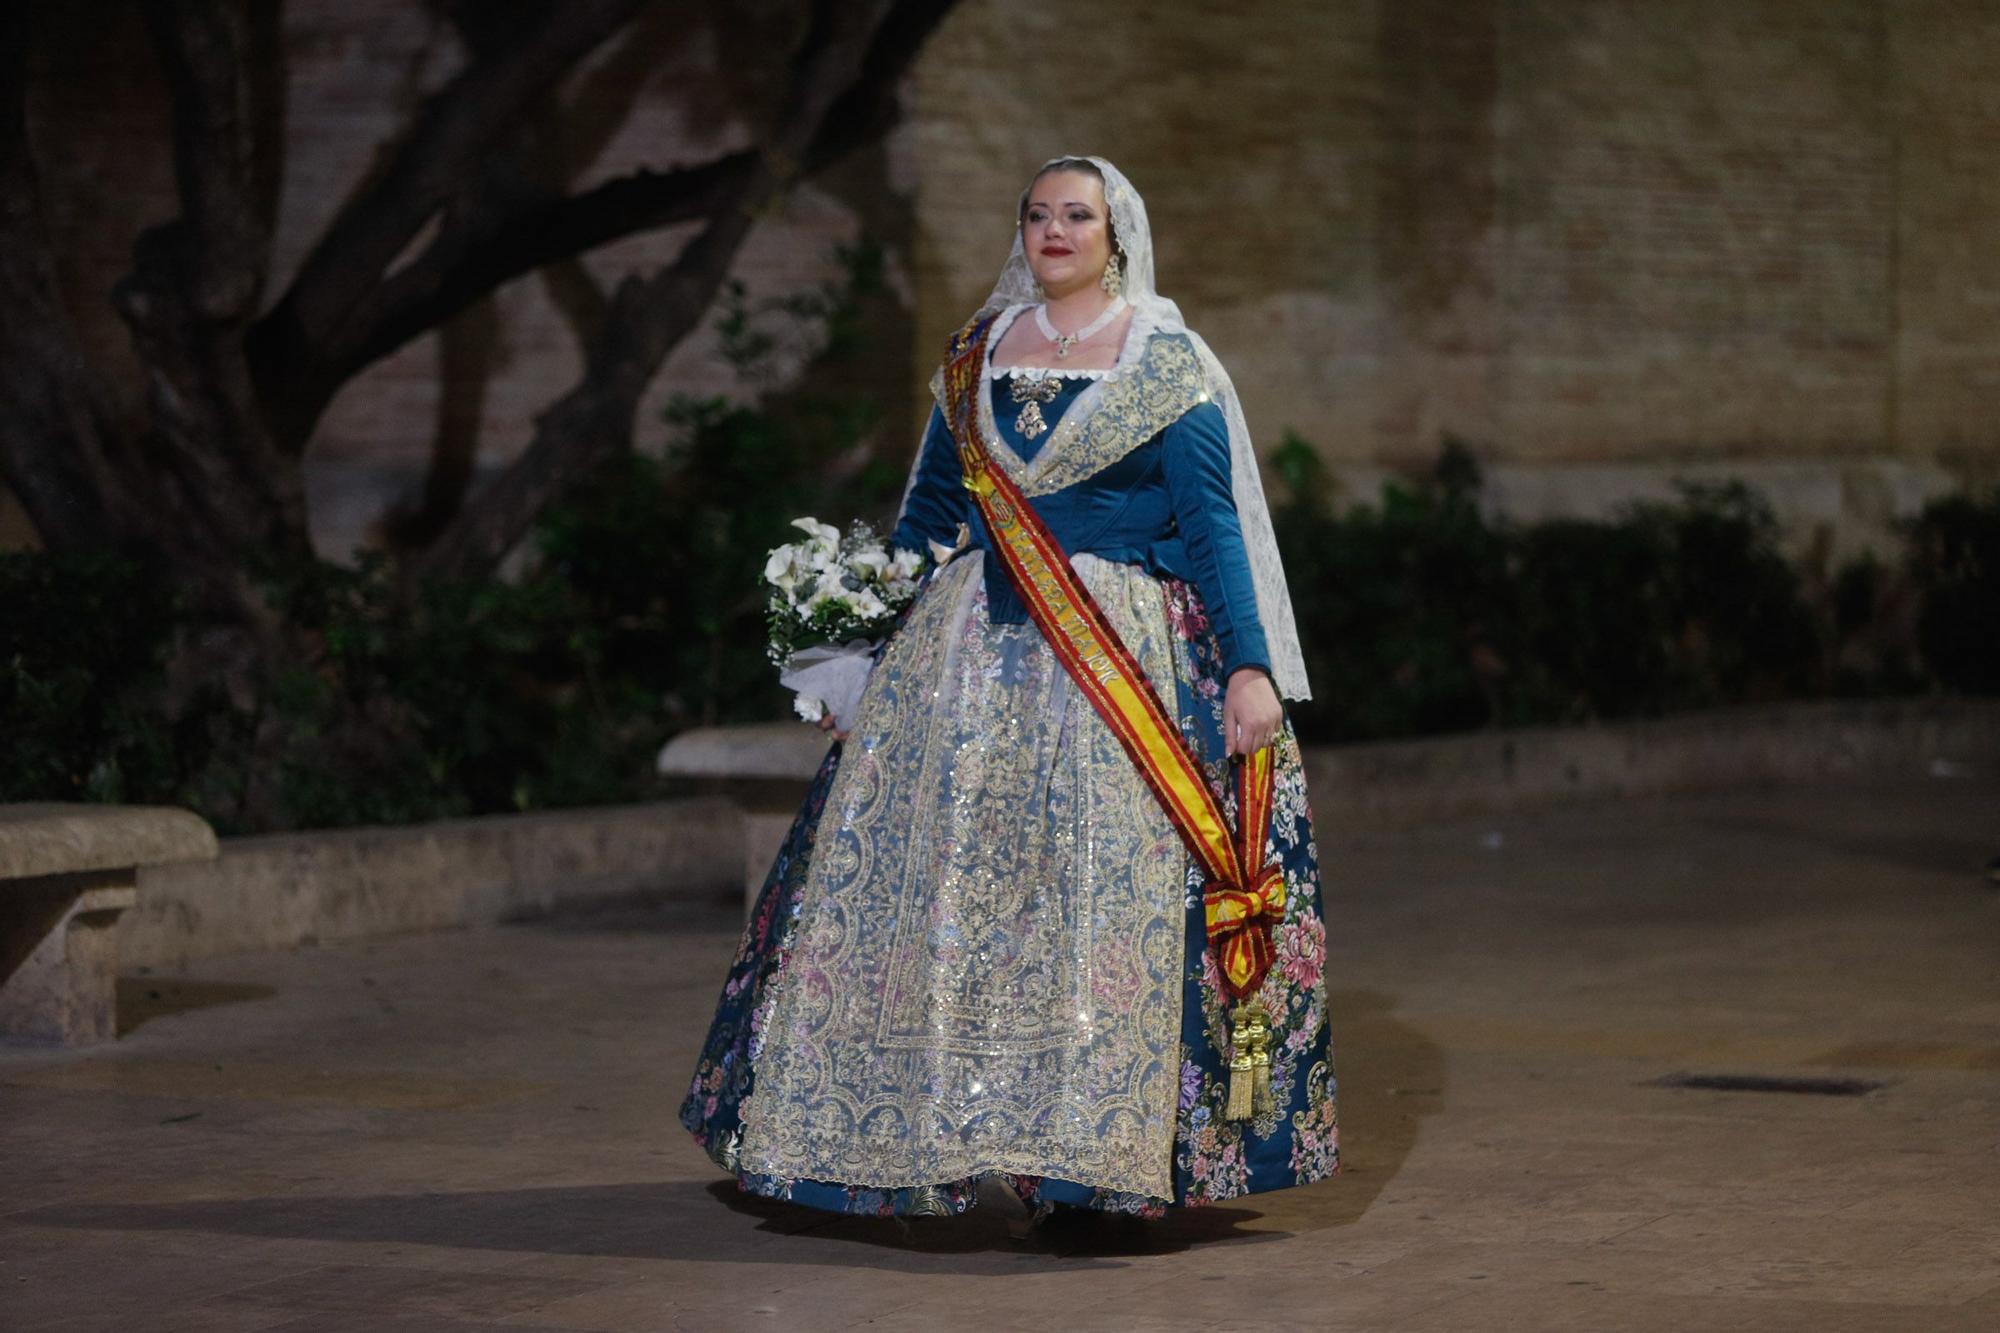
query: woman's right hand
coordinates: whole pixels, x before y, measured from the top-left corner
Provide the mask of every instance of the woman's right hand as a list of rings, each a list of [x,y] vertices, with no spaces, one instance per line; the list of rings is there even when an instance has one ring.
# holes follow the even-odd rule
[[[817,725],[823,731],[831,733],[835,741],[845,741],[848,737],[849,732],[836,729],[834,714],[829,712],[822,715]]]

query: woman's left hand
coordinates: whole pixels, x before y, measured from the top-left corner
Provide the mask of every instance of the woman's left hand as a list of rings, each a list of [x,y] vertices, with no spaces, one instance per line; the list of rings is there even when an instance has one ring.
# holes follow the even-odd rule
[[[1282,706],[1267,674],[1258,668],[1244,667],[1235,671],[1229,678],[1223,712],[1223,724],[1227,756],[1250,755],[1273,742],[1283,721]]]

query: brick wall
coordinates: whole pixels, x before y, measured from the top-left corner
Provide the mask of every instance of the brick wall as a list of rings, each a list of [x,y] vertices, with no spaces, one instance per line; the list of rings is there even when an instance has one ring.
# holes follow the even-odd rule
[[[1605,511],[1635,496],[1668,493],[1674,475],[1743,475],[1768,490],[1801,539],[1824,530],[1840,547],[1880,541],[1889,518],[1954,483],[2000,474],[2000,429],[1987,422],[2000,382],[1999,82],[2000,4],[1872,0],[1417,0],[1362,5],[1103,3],[1087,19],[1028,18],[1000,0],[972,0],[957,12],[919,73],[911,150],[918,187],[921,348],[977,302],[1022,174],[1054,151],[1098,151],[1120,162],[1146,195],[1161,248],[1161,282],[1229,363],[1260,436],[1298,429],[1365,495],[1384,472],[1420,464],[1448,433],[1472,442],[1489,466],[1495,505],[1525,515]],[[1049,58],[1069,40],[1085,59]]]
[[[1224,5],[1105,0],[1084,10],[965,0],[934,39],[913,81],[914,116],[904,138],[917,194],[918,374],[947,334],[987,295],[1012,240],[1015,200],[1035,164],[1062,153],[1093,153],[1117,162],[1145,197],[1154,228],[1159,286],[1216,347],[1252,410],[1254,427],[1301,426],[1337,451],[1375,433],[1369,386],[1395,374],[1380,267],[1382,86],[1372,6],[1266,3]]]
[[[1420,465],[1448,433],[1472,442],[1489,464],[1494,504],[1524,514],[1601,511],[1685,472],[1743,474],[1769,488],[1795,529],[1865,543],[1926,494],[2000,469],[2000,79],[2000,0],[1380,0],[1348,4],[1104,0],[1085,8],[962,0],[907,83],[911,118],[883,147],[798,193],[752,236],[738,269],[755,293],[780,296],[827,277],[832,244],[866,231],[887,241],[903,313],[882,323],[882,393],[899,439],[914,439],[935,347],[986,292],[1011,239],[1013,200],[1032,164],[1061,151],[1099,152],[1119,162],[1148,197],[1162,281],[1230,366],[1260,437],[1304,433],[1362,494],[1387,470]],[[314,440],[310,478],[322,547],[337,554],[363,539],[384,501],[413,488],[440,420],[476,430],[482,467],[509,460],[578,368],[569,301],[585,273],[600,284],[671,259],[679,234],[611,246],[571,271],[513,282],[452,330],[419,340],[346,388]],[[119,365],[124,339],[101,294],[122,270],[133,221],[162,218],[172,202],[157,83],[133,7],[115,6],[43,55],[36,85],[53,222],[72,245],[66,281],[91,343]],[[278,250],[281,278],[368,166],[376,144],[461,58],[449,38],[401,0],[297,0],[287,9],[294,80]],[[706,80],[722,105],[743,64],[718,38],[688,45],[671,65],[630,67],[611,51],[580,82],[561,146],[579,181],[708,155],[745,134],[726,119],[681,120],[663,89]],[[658,446],[657,408],[668,392],[730,389],[706,337],[676,353],[641,418],[641,444]]]
[[[1893,224],[1890,120],[1883,96],[1883,32],[1873,0],[1821,0],[1812,7],[1758,0],[1663,4],[1618,0],[1608,3],[1524,6],[1508,13],[1497,36],[1506,58],[1501,146],[1499,433],[1509,457],[1525,461],[1862,454],[1885,447],[1892,374],[1890,270]]]
[[[2000,445],[2000,239],[2000,28],[2000,4],[1990,0],[1897,0],[1890,13],[1884,80],[1897,135],[1893,158],[1896,234],[1892,254],[1896,389],[1892,410],[1896,446],[1914,456],[1933,451],[1959,468],[1991,470]]]

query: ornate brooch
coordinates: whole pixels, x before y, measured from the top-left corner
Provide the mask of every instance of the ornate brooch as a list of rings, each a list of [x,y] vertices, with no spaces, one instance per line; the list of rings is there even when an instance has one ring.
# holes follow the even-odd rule
[[[1053,401],[1060,391],[1060,383],[1054,376],[1040,379],[1014,378],[1011,384],[1011,394],[1014,401],[1023,405],[1015,420],[1015,429],[1025,440],[1033,441],[1050,428],[1041,413],[1041,405]]]

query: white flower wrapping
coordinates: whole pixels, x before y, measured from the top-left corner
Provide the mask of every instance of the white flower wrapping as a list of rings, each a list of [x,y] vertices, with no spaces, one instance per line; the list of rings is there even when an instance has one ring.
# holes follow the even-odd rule
[[[771,660],[780,667],[780,683],[798,692],[793,704],[801,719],[816,722],[831,713],[837,729],[847,728],[869,674],[874,650],[893,625],[896,615],[914,599],[926,560],[914,551],[889,551],[868,525],[857,523],[844,536],[838,528],[807,516],[792,522],[807,538],[772,549],[763,568]]]

